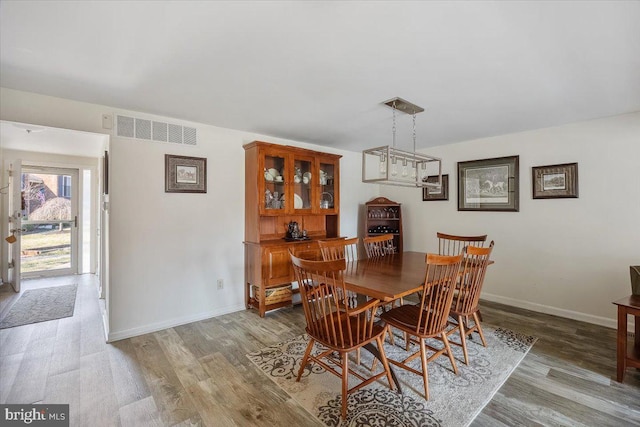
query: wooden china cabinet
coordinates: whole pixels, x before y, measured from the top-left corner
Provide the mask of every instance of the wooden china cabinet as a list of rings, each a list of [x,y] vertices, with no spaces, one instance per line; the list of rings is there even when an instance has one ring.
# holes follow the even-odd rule
[[[289,253],[290,248],[297,256],[305,258],[318,258],[320,254],[317,241],[322,239],[339,237],[339,161],[342,156],[293,147],[255,141],[245,145],[245,296],[246,308],[257,308],[261,317],[269,310],[291,305],[298,289],[292,289],[293,274]],[[288,225],[296,221],[301,232],[305,230],[306,236],[293,240],[287,238]]]

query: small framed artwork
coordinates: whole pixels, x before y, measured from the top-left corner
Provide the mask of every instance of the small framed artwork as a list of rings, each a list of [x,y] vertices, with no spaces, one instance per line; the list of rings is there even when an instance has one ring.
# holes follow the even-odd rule
[[[449,199],[449,176],[443,173],[442,178],[442,184],[439,188],[435,187],[427,187],[423,188],[423,201],[445,201]],[[438,181],[438,176],[437,175],[433,176],[428,176],[427,178],[423,178],[423,181],[437,183]]]
[[[503,157],[470,161],[458,162],[458,211],[496,211],[517,212],[519,208],[519,156]]]
[[[203,158],[182,156],[165,154],[165,192],[190,193],[207,193],[207,170],[206,172],[207,159]]]
[[[578,198],[578,163],[561,164],[532,167],[533,199],[566,198]]]

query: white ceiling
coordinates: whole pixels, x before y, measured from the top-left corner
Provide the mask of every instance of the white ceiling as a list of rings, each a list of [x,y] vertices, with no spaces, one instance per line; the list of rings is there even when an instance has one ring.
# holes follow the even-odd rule
[[[498,2],[343,2],[339,1],[303,2],[218,2],[160,1],[121,2],[1,1],[0,6],[0,85],[17,89],[357,151],[363,148],[391,143],[391,110],[380,104],[397,95],[427,109],[416,117],[419,148],[592,119],[640,110],[640,1]],[[410,116],[399,119],[398,148],[410,147]]]

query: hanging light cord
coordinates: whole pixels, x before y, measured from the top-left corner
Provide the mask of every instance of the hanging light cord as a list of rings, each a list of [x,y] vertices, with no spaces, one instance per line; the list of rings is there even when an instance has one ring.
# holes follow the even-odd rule
[[[413,115],[413,151],[415,154],[416,150],[416,114],[414,110]]]
[[[392,108],[393,110],[393,115],[392,134],[392,138],[393,148],[395,148],[396,144],[396,104],[394,100]]]

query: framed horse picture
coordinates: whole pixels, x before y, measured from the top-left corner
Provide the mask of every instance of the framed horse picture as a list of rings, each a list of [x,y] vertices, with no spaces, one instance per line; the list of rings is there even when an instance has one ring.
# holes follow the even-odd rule
[[[462,162],[458,162],[458,211],[494,211],[517,212],[519,208],[519,156],[502,157]]]

